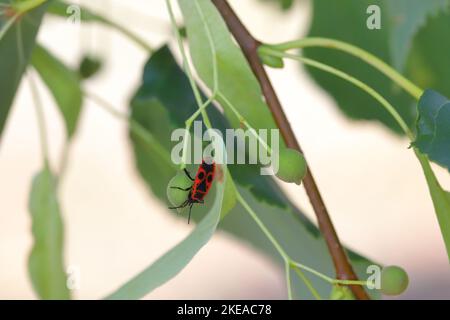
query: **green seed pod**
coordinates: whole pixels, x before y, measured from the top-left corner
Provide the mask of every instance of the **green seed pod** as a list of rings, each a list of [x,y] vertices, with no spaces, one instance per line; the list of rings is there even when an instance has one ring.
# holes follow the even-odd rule
[[[258,53],[262,63],[265,65],[266,65],[273,68],[283,68],[284,66],[284,62],[282,58],[266,54],[263,50],[259,50]]]
[[[170,203],[174,206],[179,206],[185,202],[188,198],[189,190],[185,191],[171,187],[175,187],[183,189],[189,188],[192,184],[188,177],[182,171],[177,173],[170,181],[167,187],[167,197]]]
[[[355,300],[355,298],[352,292],[347,286],[335,285],[332,288],[330,295],[330,300]]]
[[[381,275],[381,290],[383,294],[388,295],[398,295],[404,292],[408,286],[409,282],[408,275],[404,269],[398,266],[389,266],[383,268]]]
[[[306,162],[302,154],[294,149],[290,149],[286,148],[279,151],[279,167],[276,176],[280,179],[286,182],[300,184],[302,180],[305,176],[307,171],[307,167]]]
[[[98,58],[93,56],[87,55],[85,55],[82,59],[80,63],[78,73],[79,71],[80,76],[82,79],[86,79],[91,77],[94,75],[101,69],[102,65],[102,61]]]

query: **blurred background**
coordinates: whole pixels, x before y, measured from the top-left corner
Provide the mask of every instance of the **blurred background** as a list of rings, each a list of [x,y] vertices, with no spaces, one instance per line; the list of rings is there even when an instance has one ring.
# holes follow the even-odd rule
[[[288,117],[308,159],[338,232],[344,243],[368,257],[386,265],[395,264],[404,267],[410,275],[410,288],[399,298],[450,298],[450,270],[439,228],[421,169],[406,140],[393,134],[379,124],[349,120],[335,107],[334,102],[296,63],[288,63],[284,70],[268,70]],[[168,214],[164,205],[151,196],[135,170],[126,125],[87,100],[76,139],[73,143],[68,171],[61,189],[61,202],[65,223],[66,247],[66,266],[79,271],[78,287],[75,291],[75,298],[98,299],[109,293],[149,264],[188,234],[193,226]],[[0,299],[35,299],[26,268],[28,255],[31,248],[30,221],[27,204],[32,177],[41,167],[37,122],[29,87],[23,80],[4,131],[0,151]],[[246,299],[259,298],[286,299],[283,272],[275,264],[246,245],[219,231],[210,242],[178,276],[146,297],[150,299]],[[69,65],[76,66],[84,52],[100,55],[106,63],[99,75],[86,83],[87,87],[122,111],[127,112],[129,99],[140,81],[143,66],[148,58],[148,54],[116,32],[98,25],[79,26],[57,18],[47,16],[40,31],[38,40]],[[231,4],[247,26],[259,39],[269,42],[279,42],[299,38],[306,33],[311,17],[311,7],[309,1],[298,1],[290,12],[282,12],[272,3],[255,0],[230,0]],[[169,40],[175,49],[164,0],[98,0],[94,1],[74,1],[101,12],[135,31],[155,48]],[[41,83],[39,87],[44,102],[52,161],[56,164],[60,157],[64,140],[63,124],[49,92]],[[280,184],[313,221],[314,215],[302,187]],[[444,188],[450,189],[450,178],[446,170],[433,166]]]

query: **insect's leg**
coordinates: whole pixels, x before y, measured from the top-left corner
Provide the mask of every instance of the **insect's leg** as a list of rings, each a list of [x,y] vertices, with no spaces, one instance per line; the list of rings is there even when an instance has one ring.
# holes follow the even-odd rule
[[[192,187],[192,186],[185,188],[183,188],[172,186],[169,188],[185,191],[189,191]]]
[[[186,168],[182,169],[184,170],[184,172],[188,178],[192,181],[196,180],[195,179],[191,177],[191,176],[187,169]]]
[[[191,203],[189,209],[188,224],[190,223],[190,220],[192,207],[194,203]]]
[[[184,202],[179,206],[171,207],[167,207],[170,209],[176,209],[186,207],[188,204],[189,200],[187,200]]]

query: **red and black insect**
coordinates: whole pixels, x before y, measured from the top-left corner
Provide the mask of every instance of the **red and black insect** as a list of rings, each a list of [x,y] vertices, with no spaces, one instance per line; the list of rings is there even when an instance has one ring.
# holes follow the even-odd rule
[[[200,165],[196,174],[195,178],[192,178],[189,172],[185,168],[184,171],[186,175],[193,183],[189,188],[183,188],[172,186],[169,188],[185,191],[189,191],[188,198],[179,206],[173,207],[169,207],[169,209],[174,209],[183,208],[189,205],[189,209],[188,224],[190,220],[192,206],[196,203],[204,203],[204,198],[208,193],[212,185],[214,179],[216,166],[214,161],[206,161],[203,159]]]

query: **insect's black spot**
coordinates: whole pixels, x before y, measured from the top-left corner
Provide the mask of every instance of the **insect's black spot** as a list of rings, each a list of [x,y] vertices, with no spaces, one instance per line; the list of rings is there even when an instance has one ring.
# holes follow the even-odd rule
[[[212,182],[213,178],[213,176],[211,172],[210,174],[208,174],[207,178],[207,182],[210,183]]]
[[[206,192],[207,187],[206,184],[206,180],[202,180],[200,184],[198,184],[197,189],[198,190],[203,191],[201,192]]]
[[[200,180],[204,178],[204,173],[202,170],[200,173],[199,171],[198,178],[199,180],[200,178]]]

